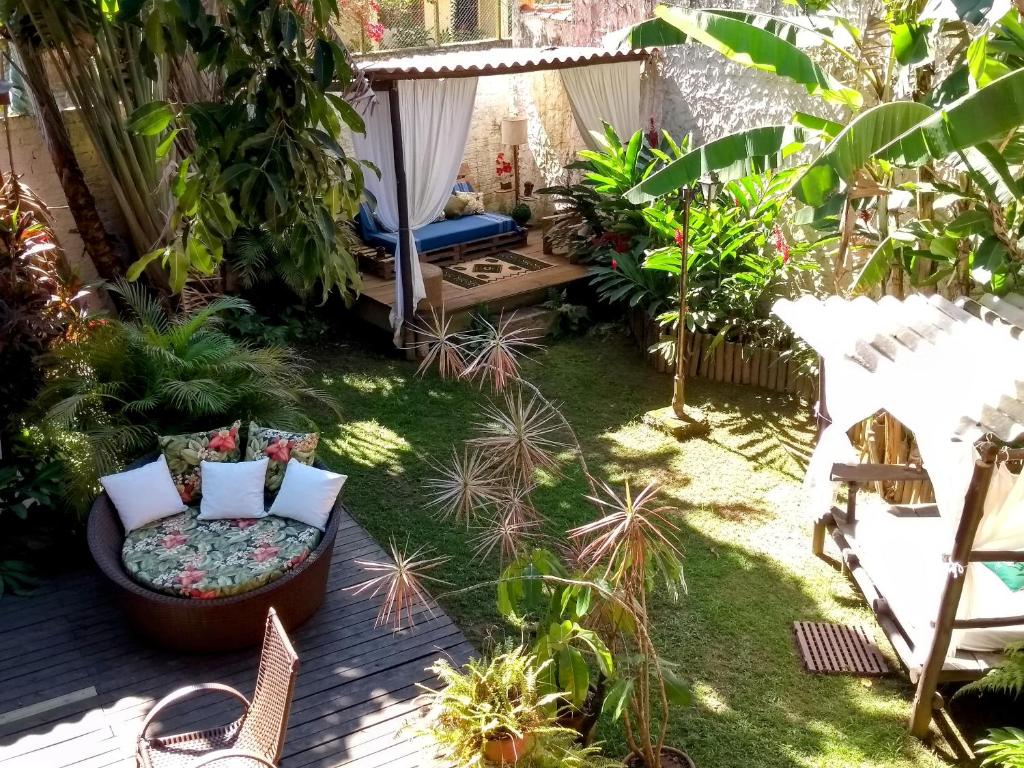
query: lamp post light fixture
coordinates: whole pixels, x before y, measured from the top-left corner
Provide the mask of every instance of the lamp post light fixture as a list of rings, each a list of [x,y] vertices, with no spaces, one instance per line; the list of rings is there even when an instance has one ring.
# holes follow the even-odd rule
[[[709,207],[720,191],[722,186],[716,174],[712,172],[701,177],[696,184],[687,185],[680,189],[678,199],[681,206],[681,228],[677,234],[680,257],[678,315],[672,400],[670,408],[656,410],[645,414],[644,421],[651,425],[680,439],[685,439],[706,434],[710,429],[701,411],[685,406],[686,355],[686,328],[690,221],[691,205],[698,196],[703,197]]]

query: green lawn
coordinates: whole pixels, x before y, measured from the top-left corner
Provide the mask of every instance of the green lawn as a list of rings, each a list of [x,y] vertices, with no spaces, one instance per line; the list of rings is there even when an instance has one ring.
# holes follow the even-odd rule
[[[610,481],[661,482],[665,494],[682,512],[689,594],[680,604],[658,603],[655,616],[656,637],[664,656],[675,662],[695,686],[696,707],[675,714],[668,742],[688,750],[702,768],[750,768],[754,766],[937,766],[943,763],[904,731],[912,689],[899,676],[881,681],[809,675],[802,671],[791,638],[793,620],[871,621],[848,581],[809,554],[809,518],[800,505],[801,455],[807,455],[813,432],[805,411],[788,398],[750,388],[691,382],[688,400],[706,410],[714,427],[708,439],[679,444],[640,423],[643,412],[667,404],[671,380],[644,368],[634,347],[615,333],[555,343],[528,368],[528,377],[560,403],[582,442],[592,472]],[[469,435],[482,394],[471,385],[416,378],[413,364],[347,348],[318,353],[317,373],[342,405],[344,421],[324,430],[323,456],[328,463],[350,475],[345,494],[350,510],[382,543],[393,537],[452,556],[441,575],[458,588],[497,574],[497,563],[470,563],[467,531],[434,521],[423,504],[419,485],[430,473],[426,457],[443,457]],[[579,496],[585,485],[577,472],[560,479],[547,477],[536,497],[555,532],[593,517],[593,511]],[[493,607],[493,589],[483,588],[442,602],[475,644],[503,631]],[[601,733],[612,755],[625,751],[616,728],[604,725]]]

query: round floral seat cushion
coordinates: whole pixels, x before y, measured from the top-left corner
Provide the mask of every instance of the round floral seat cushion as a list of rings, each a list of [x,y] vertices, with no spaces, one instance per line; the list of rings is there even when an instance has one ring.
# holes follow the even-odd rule
[[[140,584],[155,591],[175,596],[206,599],[238,595],[258,588],[274,580],[305,560],[319,543],[322,535],[318,529],[293,520],[271,516],[255,519],[201,521],[197,519],[198,509],[191,508],[184,512],[168,517],[128,533],[122,551],[122,560],[129,575]]]

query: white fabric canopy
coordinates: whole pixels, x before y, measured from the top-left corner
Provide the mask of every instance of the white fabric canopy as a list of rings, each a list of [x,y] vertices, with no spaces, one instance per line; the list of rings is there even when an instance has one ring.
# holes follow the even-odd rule
[[[642,60],[622,62],[564,69],[560,70],[562,82],[567,93],[576,123],[589,148],[596,150],[604,143],[602,121],[611,125],[624,142],[643,126],[640,116],[640,101]]]
[[[831,422],[822,432],[808,467],[805,484],[812,514],[830,506],[835,485],[829,481],[833,463],[858,460],[846,432],[855,424],[883,408],[913,432],[934,491],[941,520],[931,536],[916,537],[913,558],[907,561],[907,580],[921,579],[928,584],[933,601],[922,608],[935,611],[948,565],[942,557],[950,552],[974,468],[974,441],[990,431],[1004,441],[1018,438],[1024,418],[1017,382],[1024,381],[1024,342],[1015,338],[1005,326],[990,325],[939,296],[913,295],[902,301],[889,296],[877,302],[863,297],[849,301],[834,297],[823,301],[807,296],[796,301],[780,300],[772,310],[820,354],[824,362],[825,401]],[[1024,481],[998,467],[974,545],[978,549],[1024,549]],[[957,618],[985,618],[1020,615],[1024,610],[1024,593],[1013,595],[982,563],[969,564]],[[1020,638],[1023,627],[955,632],[950,648],[997,650],[1009,639]],[[905,547],[905,540],[888,542],[875,541],[876,556],[887,558],[885,546]],[[863,518],[858,524],[858,541],[866,524]]]
[[[462,161],[471,120],[477,85],[477,77],[433,80],[410,80],[397,82],[404,155],[410,228],[413,232],[435,220],[448,201]],[[359,159],[370,161],[380,169],[380,178],[370,171],[365,176],[366,189],[377,199],[376,218],[385,229],[396,233],[399,225],[398,208],[389,101],[384,94],[358,106],[366,125],[366,134],[353,134],[355,152]],[[390,317],[397,343],[403,320],[401,260],[408,259],[411,268],[413,308],[426,296],[414,236],[409,254],[402,253],[402,243],[395,249],[395,300]]]

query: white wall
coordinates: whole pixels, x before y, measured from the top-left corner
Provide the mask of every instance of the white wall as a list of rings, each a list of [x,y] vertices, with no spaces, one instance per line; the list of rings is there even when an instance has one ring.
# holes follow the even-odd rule
[[[14,170],[21,178],[49,208],[55,221],[56,235],[71,263],[85,280],[95,280],[96,273],[85,251],[66,200],[62,187],[34,118],[28,115],[17,115],[8,118],[7,125],[11,140]],[[102,163],[75,112],[71,109],[63,114],[79,163],[96,200],[101,217],[112,235],[116,238],[123,235],[125,228]],[[9,172],[11,164],[5,145],[0,144],[0,166],[5,174]]]

